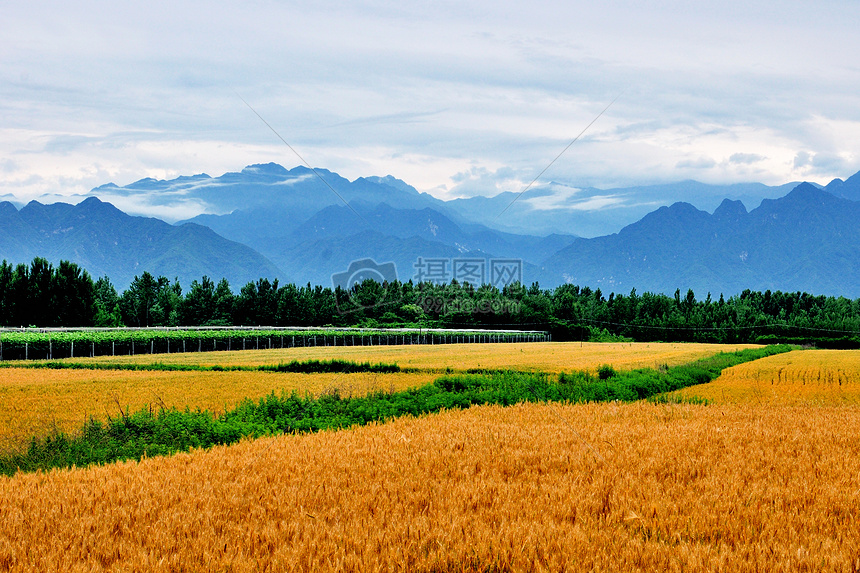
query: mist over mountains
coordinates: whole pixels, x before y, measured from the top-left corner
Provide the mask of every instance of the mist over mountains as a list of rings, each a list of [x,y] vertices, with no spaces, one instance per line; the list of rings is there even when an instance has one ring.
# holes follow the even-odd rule
[[[563,188],[554,183],[531,190],[513,203],[514,194],[442,201],[391,177],[365,177],[351,182],[330,171],[268,165],[255,165],[215,178],[202,174],[165,181],[144,179],[124,187],[109,184],[93,189],[92,197],[76,205],[30,203],[19,210],[9,202],[0,203],[0,259],[26,263],[36,256],[74,261],[96,276],[108,275],[120,289],[145,270],[179,280],[184,287],[203,276],[228,279],[235,290],[260,277],[332,286],[332,275],[345,271],[353,261],[366,259],[395,264],[399,281],[427,279],[422,263],[433,259],[447,268],[447,276],[436,275],[437,280],[456,278],[457,261],[520,260],[522,282],[551,287],[568,282],[612,292],[671,292],[692,288],[700,297],[738,294],[742,289],[795,291],[859,297],[860,288],[860,174],[822,186],[807,183],[773,187],[757,184],[710,186],[695,182],[614,190]],[[219,214],[203,214],[172,225],[155,218],[129,216],[107,202],[134,205],[145,200],[149,206],[185,204]],[[588,238],[595,229],[615,226],[619,232]]]
[[[210,214],[176,218],[207,225],[217,232],[235,238],[260,235],[253,224],[262,221],[265,229],[279,228],[278,235],[284,235],[325,207],[357,202],[373,206],[384,202],[397,209],[435,209],[459,224],[481,224],[497,230],[540,236],[555,234],[594,237],[616,232],[661,206],[683,201],[712,212],[724,198],[742,201],[749,208],[755,208],[763,199],[782,197],[800,182],[773,187],[757,183],[713,185],[692,181],[613,189],[579,188],[554,182],[535,185],[524,194],[504,192],[492,197],[478,196],[444,201],[422,192],[394,177],[364,177],[351,181],[325,169],[310,170],[302,165],[289,170],[275,163],[246,166],[241,172],[226,173],[218,177],[201,174],[164,181],[147,178],[123,187],[107,184],[94,189],[90,194],[120,207],[127,204],[130,210],[143,204],[153,207],[187,206],[189,211],[204,212]]]

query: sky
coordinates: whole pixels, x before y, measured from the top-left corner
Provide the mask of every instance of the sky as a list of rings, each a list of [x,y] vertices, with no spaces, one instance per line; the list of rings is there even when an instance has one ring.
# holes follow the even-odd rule
[[[860,171],[860,34],[860,3],[855,1],[589,2],[429,1],[201,1],[55,2],[7,0],[0,9],[0,199],[71,198],[108,182],[125,185],[145,177],[164,179],[201,173],[217,176],[254,163],[276,162],[290,168],[303,163],[246,105],[245,101],[310,164],[350,178],[390,174],[442,199],[520,191],[549,166],[540,181],[606,189],[693,179],[708,183],[762,182],[771,185],[804,180],[825,183]],[[559,157],[559,153],[592,122],[591,127]]]

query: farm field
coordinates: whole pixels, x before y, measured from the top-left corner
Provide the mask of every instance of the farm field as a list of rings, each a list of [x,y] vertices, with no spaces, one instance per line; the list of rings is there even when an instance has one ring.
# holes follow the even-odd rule
[[[589,343],[569,342],[537,342],[525,343],[378,346],[340,346],[258,350],[167,354],[66,359],[78,363],[99,362],[104,363],[222,365],[254,366],[299,360],[325,360],[338,359],[362,362],[396,363],[402,368],[414,368],[443,371],[447,368],[462,370],[476,368],[544,371],[554,373],[576,370],[596,370],[601,364],[610,364],[617,369],[629,369],[683,364],[721,352],[728,352],[758,346],[745,344],[731,345],[684,343]]]
[[[860,411],[856,406],[822,407],[609,403],[570,406],[520,405],[506,408],[486,406],[334,432],[269,438],[180,455],[86,469],[0,478],[0,569],[11,571],[46,570],[417,571],[520,571],[609,570],[666,571],[857,570],[860,557]]]
[[[725,346],[708,344],[525,343],[521,344],[484,344],[295,348],[289,349],[80,358],[59,361],[80,364],[163,364],[241,366],[271,365],[294,360],[344,360],[395,363],[402,367],[427,370],[423,372],[388,374],[302,374],[255,372],[141,372],[117,370],[62,370],[17,368],[24,362],[0,370],[0,452],[20,450],[32,436],[45,436],[56,430],[67,432],[77,430],[90,416],[100,419],[118,416],[120,407],[134,411],[146,407],[200,408],[218,413],[234,406],[245,398],[256,399],[271,392],[296,392],[302,395],[338,390],[342,395],[361,395],[375,390],[398,391],[431,383],[438,373],[450,367],[460,371],[475,368],[555,371],[595,370],[604,363],[619,369],[681,364],[722,351],[732,351],[752,345]]]
[[[803,350],[772,356],[727,369],[716,381],[679,391],[680,396],[708,398],[710,404],[672,403],[521,404],[508,407],[480,406],[336,431],[263,438],[181,454],[88,468],[0,477],[0,570],[435,571],[555,571],[602,570],[663,571],[860,570],[860,351]],[[155,391],[176,391],[176,404],[195,402],[223,410],[225,397],[257,387],[262,395],[272,390],[266,379],[303,386],[309,392],[405,388],[430,383],[442,368],[503,368],[520,360],[518,370],[572,371],[610,364],[619,369],[682,363],[732,348],[708,345],[547,344],[544,355],[526,353],[534,344],[364,348],[361,356],[342,353],[353,348],[319,348],[285,356],[281,350],[169,356],[193,364],[252,365],[315,359],[391,362],[421,370],[396,374],[293,374],[258,372],[185,372],[0,368],[0,381],[34,376],[28,386],[53,401],[52,389],[96,388],[79,399],[116,409],[110,384],[139,392],[144,405]],[[165,355],[135,357],[158,363]],[[69,398],[56,408],[72,408]]]
[[[256,372],[179,372],[100,370],[69,370],[0,368],[0,452],[19,450],[33,436],[44,436],[56,430],[70,432],[79,429],[90,416],[100,419],[120,416],[119,409],[135,411],[148,406],[202,409],[219,413],[234,406],[246,398],[255,399],[270,393],[293,392],[316,395],[337,389],[344,396],[366,394],[373,391],[401,390],[430,383],[436,376],[432,374],[321,373],[317,374]]]
[[[726,369],[719,378],[707,384],[676,391],[673,395],[681,397],[700,397],[716,403],[727,403],[812,406],[817,405],[860,405],[860,350],[805,350],[772,356]]]

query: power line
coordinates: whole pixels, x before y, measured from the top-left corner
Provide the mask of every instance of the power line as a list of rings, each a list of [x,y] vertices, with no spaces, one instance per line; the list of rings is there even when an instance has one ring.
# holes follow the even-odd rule
[[[529,190],[546,171],[573,145],[576,141],[580,139],[591,126],[618,100],[624,92],[623,90],[588,124],[543,170],[496,216],[494,220],[496,220],[510,208],[525,192]]]
[[[369,222],[348,203],[322,176],[318,171],[314,168],[276,131],[272,125],[268,122],[237,92],[233,91],[236,95],[283,143],[298,157],[300,161],[318,177],[320,181],[326,185],[355,215],[369,224]]]

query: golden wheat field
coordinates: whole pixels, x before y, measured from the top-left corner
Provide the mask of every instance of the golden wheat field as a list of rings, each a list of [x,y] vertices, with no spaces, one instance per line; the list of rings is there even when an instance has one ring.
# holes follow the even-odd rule
[[[720,403],[755,403],[779,405],[823,405],[860,404],[860,350],[803,350],[772,356],[726,369],[719,378],[710,383],[677,391],[678,396],[694,396]]]
[[[745,405],[660,405],[637,403],[548,406],[481,407],[335,432],[269,438],[175,456],[85,469],[0,478],[0,569],[7,571],[610,571],[857,571],[860,567],[860,409],[854,406],[806,408]]]
[[[119,409],[135,411],[145,407],[200,408],[218,413],[235,406],[244,399],[257,399],[270,393],[293,392],[315,395],[336,390],[345,396],[365,394],[374,391],[396,391],[430,383],[437,375],[421,373],[396,373],[310,374],[255,372],[219,372],[197,371],[183,372],[99,370],[69,370],[1,368],[0,376],[0,452],[17,450],[33,436],[44,436],[56,430],[69,432],[79,429],[91,416],[100,419],[120,416]]]
[[[681,391],[683,395],[707,398],[712,404],[618,404],[485,406],[345,430],[268,438],[174,456],[98,467],[0,477],[0,571],[121,571],[860,571],[860,352],[805,350],[774,356],[727,369],[716,381]],[[83,404],[115,409],[117,388],[149,405],[161,400],[168,404],[195,404],[219,410],[253,392],[287,389],[358,394],[371,389],[397,389],[429,383],[442,368],[509,368],[555,372],[611,365],[618,369],[677,364],[735,348],[707,345],[550,343],[521,345],[326,348],[134,357],[134,361],[253,365],[314,358],[396,363],[421,370],[406,374],[281,374],[257,372],[154,372],[0,369],[1,423],[8,428],[28,409],[23,396],[33,392],[32,411],[45,401],[54,405],[53,415]]]
[[[256,399],[271,392],[297,392],[302,395],[337,390],[343,395],[359,395],[378,390],[402,390],[431,383],[436,376],[430,371],[463,370],[474,368],[556,371],[595,370],[602,364],[611,364],[617,369],[681,364],[722,351],[733,351],[750,345],[726,346],[707,344],[638,343],[628,344],[598,343],[530,343],[525,344],[480,344],[355,347],[325,347],[112,357],[76,358],[74,362],[243,366],[269,365],[296,360],[344,360],[395,363],[402,367],[426,370],[407,374],[299,374],[255,372],[141,372],[114,370],[66,370],[2,368],[0,374],[0,451],[18,450],[33,436],[44,436],[56,430],[68,432],[78,429],[91,416],[100,419],[119,415],[119,408],[137,410],[146,407],[198,408],[219,412],[232,407],[245,398]]]
[[[604,343],[545,342],[539,343],[463,344],[439,345],[372,346],[338,346],[221,352],[187,353],[67,359],[79,363],[95,362],[149,364],[153,363],[174,364],[251,366],[293,361],[339,359],[360,362],[396,363],[401,367],[444,371],[448,368],[463,370],[474,368],[526,370],[537,370],[548,372],[595,369],[602,364],[610,364],[617,369],[629,369],[683,364],[721,352],[732,352],[739,349],[757,347],[749,344],[728,345],[687,343]]]

